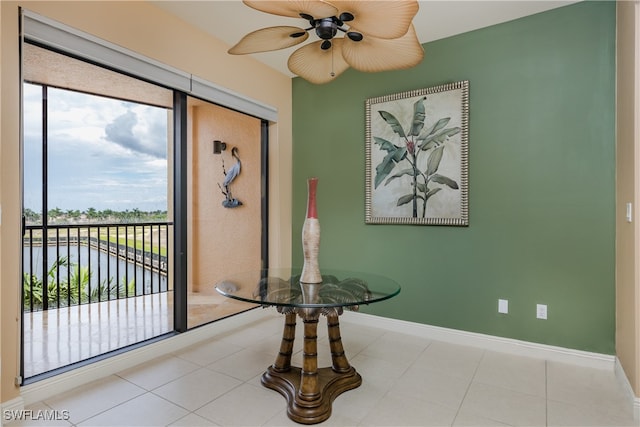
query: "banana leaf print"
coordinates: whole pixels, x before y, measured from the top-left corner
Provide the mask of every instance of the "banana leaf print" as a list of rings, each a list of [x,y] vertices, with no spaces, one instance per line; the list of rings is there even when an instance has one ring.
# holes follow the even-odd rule
[[[366,99],[365,166],[365,224],[447,225],[468,226],[468,177],[469,81],[459,81],[442,85],[375,97]]]
[[[459,183],[454,179],[439,172],[445,148],[450,139],[462,131],[461,126],[448,126],[451,121],[451,117],[442,117],[431,120],[427,117],[425,107],[426,96],[422,96],[413,103],[413,114],[409,123],[403,123],[391,112],[384,110],[378,110],[380,116],[393,132],[394,138],[390,140],[379,136],[373,136],[373,141],[376,147],[385,153],[383,160],[375,166],[374,189],[384,186],[397,179],[406,176],[410,178],[410,187],[406,189],[406,193],[399,195],[396,202],[396,207],[411,204],[412,218],[425,218],[429,200],[435,197],[442,191],[448,191],[459,190]],[[425,122],[431,125],[425,128]]]

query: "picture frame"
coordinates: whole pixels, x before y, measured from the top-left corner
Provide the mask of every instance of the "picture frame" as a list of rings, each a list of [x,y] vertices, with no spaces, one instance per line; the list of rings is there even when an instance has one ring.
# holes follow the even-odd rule
[[[468,194],[469,140],[468,130],[469,100],[469,81],[461,81],[453,83],[366,99],[366,141],[365,224],[400,224],[468,226],[469,222]]]

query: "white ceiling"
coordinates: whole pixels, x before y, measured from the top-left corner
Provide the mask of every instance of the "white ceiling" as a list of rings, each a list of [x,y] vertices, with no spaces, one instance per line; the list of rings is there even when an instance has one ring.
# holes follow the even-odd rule
[[[527,0],[497,0],[492,1],[480,0],[419,0],[420,8],[413,22],[420,42],[423,43],[497,24],[570,4],[577,1]],[[152,3],[210,34],[231,46],[238,42],[247,33],[268,26],[288,25],[304,27],[309,23],[301,19],[276,16],[255,10],[243,4],[241,0],[179,1],[151,0]],[[299,45],[290,48],[272,52],[266,52],[253,55],[256,59],[289,76],[294,76],[287,68],[287,58]]]

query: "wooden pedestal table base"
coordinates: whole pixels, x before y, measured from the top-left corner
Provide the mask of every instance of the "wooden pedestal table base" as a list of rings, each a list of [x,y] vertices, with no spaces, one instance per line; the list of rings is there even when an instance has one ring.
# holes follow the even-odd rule
[[[274,364],[263,374],[261,381],[264,386],[277,391],[286,398],[288,405],[288,415],[293,421],[304,424],[316,424],[330,418],[332,402],[338,395],[361,385],[363,379],[349,364],[345,355],[341,340],[338,317],[342,312],[342,308],[334,308],[326,310],[329,340],[333,366],[325,368],[317,368],[317,326],[320,315],[320,309],[299,308],[286,313],[284,330],[279,353]],[[296,312],[303,319],[304,325],[303,367],[291,367],[291,360],[296,324]]]

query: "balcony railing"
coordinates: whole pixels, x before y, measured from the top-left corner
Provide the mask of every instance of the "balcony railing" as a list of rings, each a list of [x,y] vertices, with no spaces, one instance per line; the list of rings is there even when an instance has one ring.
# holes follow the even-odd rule
[[[25,225],[23,240],[23,311],[28,312],[118,299],[169,291],[170,286],[167,279],[169,271],[169,239],[172,222],[146,222],[142,223],[80,224],[54,225]]]

